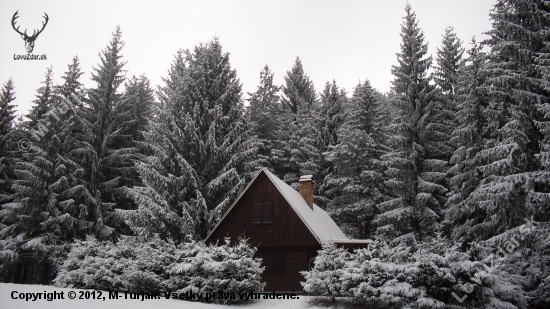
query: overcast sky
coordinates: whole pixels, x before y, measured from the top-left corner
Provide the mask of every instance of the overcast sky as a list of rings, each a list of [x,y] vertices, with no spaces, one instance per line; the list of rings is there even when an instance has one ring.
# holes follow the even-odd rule
[[[383,92],[389,91],[392,78],[391,66],[396,64],[396,57],[401,40],[399,36],[406,0],[286,1],[228,0],[220,1],[29,1],[0,0],[0,81],[3,85],[11,76],[15,84],[18,109],[20,115],[28,110],[47,68],[52,65],[54,69],[54,82],[59,82],[73,56],[78,55],[84,75],[82,81],[89,87],[94,85],[90,82],[90,71],[99,61],[99,52],[107,45],[116,26],[120,25],[125,43],[123,51],[128,76],[145,74],[156,85],[160,85],[178,49],[192,49],[196,45],[218,36],[225,51],[230,53],[230,61],[243,85],[243,93],[255,91],[258,84],[260,71],[266,63],[275,75],[275,83],[283,85],[283,77],[292,66],[297,56],[301,58],[305,71],[320,92],[326,82],[334,80],[350,93],[360,80],[369,79],[375,88]],[[484,32],[490,30],[489,13],[496,0],[409,0],[429,45],[429,53],[434,55],[446,27],[451,25],[467,47],[472,36],[481,41]],[[33,54],[47,54],[47,61],[14,60],[14,54],[26,54],[24,41],[11,27],[11,18],[18,9],[20,18],[16,20],[21,30],[28,29],[27,34],[41,27],[44,12],[49,15],[49,23],[37,39]]]

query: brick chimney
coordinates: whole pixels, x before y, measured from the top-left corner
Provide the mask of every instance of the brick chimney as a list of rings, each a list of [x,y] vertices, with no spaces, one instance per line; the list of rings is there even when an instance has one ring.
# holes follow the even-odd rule
[[[314,176],[310,175],[303,175],[305,176],[301,176],[300,181],[299,179],[300,187],[299,192],[308,204],[311,209],[313,209],[313,197],[314,183],[312,177]]]

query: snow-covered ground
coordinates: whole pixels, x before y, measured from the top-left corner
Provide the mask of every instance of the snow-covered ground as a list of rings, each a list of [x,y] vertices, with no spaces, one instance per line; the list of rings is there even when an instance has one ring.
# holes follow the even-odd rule
[[[76,292],[77,298],[82,290],[52,287],[54,286],[30,285],[12,284],[0,283],[0,309],[27,309],[31,308],[44,309],[94,309],[98,308],[103,309],[147,309],[151,308],[164,309],[178,309],[187,308],[210,309],[222,309],[228,307],[224,305],[199,303],[166,298],[156,299],[136,300],[124,299],[123,294],[118,300],[112,299],[108,299],[108,292],[103,292],[101,296],[105,296],[105,300],[94,300],[68,299],[68,293],[72,291]],[[260,300],[248,301],[230,305],[240,309],[272,309],[270,308],[309,309],[348,308],[353,307],[347,301],[339,299],[336,303],[321,301],[316,298],[301,295],[299,299],[275,300]],[[44,296],[43,292],[47,293],[56,292],[64,292],[64,299],[58,299],[50,301],[42,299],[38,299],[34,301],[22,299],[13,299],[12,296],[17,297],[22,293],[39,293]],[[31,297],[32,294],[27,294]]]

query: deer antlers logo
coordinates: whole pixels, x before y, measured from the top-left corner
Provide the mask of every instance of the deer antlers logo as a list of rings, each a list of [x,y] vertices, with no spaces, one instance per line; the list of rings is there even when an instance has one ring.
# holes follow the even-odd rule
[[[23,39],[25,42],[25,47],[27,51],[27,53],[31,54],[34,48],[35,42],[35,41],[39,34],[43,31],[47,24],[49,19],[48,14],[44,13],[45,22],[43,22],[42,29],[37,31],[38,30],[34,30],[32,35],[31,36],[27,35],[26,30],[24,32],[20,32],[19,30],[19,26],[18,25],[16,29],[16,20],[19,16],[18,15],[18,11],[16,11],[12,18],[11,24],[15,31],[20,34]]]

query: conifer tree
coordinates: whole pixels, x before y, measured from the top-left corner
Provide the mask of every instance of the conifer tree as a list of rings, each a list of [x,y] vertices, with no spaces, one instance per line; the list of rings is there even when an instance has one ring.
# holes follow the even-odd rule
[[[16,142],[13,138],[15,111],[15,106],[13,102],[15,99],[14,85],[12,79],[9,79],[3,86],[0,92],[0,203],[2,203],[10,200],[12,191],[11,190],[12,180],[14,179],[13,170],[15,155],[14,153]]]
[[[545,169],[541,174],[542,178],[549,177],[547,172],[550,172],[550,104],[549,100],[541,100],[537,105],[538,111],[544,116],[542,120],[535,122],[538,128],[544,136],[540,146],[540,153],[538,157]],[[546,93],[550,93],[550,31],[548,31],[548,27],[539,27],[538,34],[541,39],[541,44],[543,45],[537,55],[535,61],[536,67],[541,77],[541,83],[540,87],[544,89]],[[546,21],[548,21],[548,14],[546,14]]]
[[[27,116],[28,120],[28,127],[31,127],[35,129],[38,127],[38,123],[51,108],[54,94],[53,77],[53,69],[50,65],[45,74],[45,80],[41,83],[44,85],[37,90],[36,98],[33,102],[34,104]],[[45,130],[44,126],[40,126]]]
[[[21,132],[17,132],[20,137],[30,140],[34,144],[44,144],[43,138],[50,131],[50,126],[44,121],[42,121],[52,109],[55,98],[55,91],[53,83],[53,68],[49,66],[44,76],[45,80],[41,82],[43,85],[37,89],[35,97],[34,104],[29,112],[25,117],[28,118],[21,125]]]
[[[3,230],[2,250],[4,254],[8,253],[12,258],[6,261],[6,280],[13,282],[46,284],[52,280],[56,267],[60,262],[69,242],[76,238],[83,238],[90,230],[92,223],[88,221],[88,211],[87,202],[90,195],[83,185],[82,179],[84,172],[83,168],[74,161],[71,155],[76,143],[73,134],[77,115],[75,107],[80,99],[77,94],[81,85],[78,80],[81,74],[78,64],[76,56],[63,78],[65,82],[62,86],[52,87],[51,99],[48,103],[49,109],[40,119],[35,118],[36,126],[26,128],[32,131],[41,124],[47,128],[39,140],[35,141],[17,164],[16,172],[18,176],[14,186],[14,201],[5,205],[4,217],[11,220],[12,224]]]
[[[434,99],[434,91],[427,74],[432,58],[426,56],[428,47],[411,7],[407,3],[405,19],[401,29],[401,52],[397,54],[399,65],[393,67],[392,72],[395,77],[393,88],[395,95],[392,100],[399,113],[394,126],[396,135],[392,137],[394,152],[388,157],[390,165],[387,175],[392,178],[385,184],[396,194],[395,198],[379,204],[380,213],[375,220],[379,233],[387,237],[398,236],[410,233],[421,239],[432,234],[438,230],[442,212],[442,206],[445,202],[444,196],[446,189],[442,184],[445,180],[446,162],[438,159],[443,154],[437,138],[441,133],[433,118],[438,108],[437,103]]]
[[[159,92],[160,102],[154,109],[155,117],[144,134],[146,146],[154,153],[138,163],[137,168],[144,185],[128,189],[128,193],[138,206],[137,210],[119,211],[135,233],[147,235],[157,233],[164,238],[171,238],[178,242],[183,241],[188,234],[196,238],[203,238],[211,227],[215,225],[244,187],[247,180],[246,175],[255,169],[252,160],[257,150],[253,139],[249,139],[250,134],[243,117],[244,110],[241,97],[241,86],[234,70],[230,66],[228,53],[224,53],[219,40],[215,39],[205,44],[201,44],[192,51],[179,51],[165,80],[166,86]]]
[[[148,123],[153,115],[152,112],[155,101],[153,90],[147,77],[142,75],[139,77],[133,77],[126,82],[123,97],[119,111],[119,134],[117,140],[113,145],[115,149],[121,149],[128,152],[127,160],[117,168],[125,173],[120,175],[119,186],[126,188],[143,185],[134,162],[145,157],[152,152],[143,144],[144,140],[143,132],[146,131]],[[125,194],[117,196],[116,203],[117,209],[135,209],[137,205]],[[132,233],[126,226],[119,223],[120,232],[124,234]]]
[[[100,64],[93,70],[92,79],[96,84],[94,88],[89,89],[87,99],[81,113],[83,121],[81,130],[84,134],[80,136],[81,140],[85,145],[83,150],[85,154],[81,162],[86,172],[87,181],[86,185],[94,205],[89,211],[94,220],[93,232],[99,239],[103,239],[115,236],[116,229],[124,230],[123,220],[115,215],[115,209],[118,201],[123,198],[123,181],[130,175],[133,168],[131,159],[134,159],[136,150],[130,145],[124,145],[125,137],[122,132],[128,111],[124,110],[127,99],[119,89],[125,80],[125,72],[123,68],[126,62],[122,60],[121,51],[124,45],[121,30],[117,27],[109,44],[100,54]]]
[[[21,138],[23,138],[28,145],[22,151],[21,159],[13,166],[14,172],[17,176],[12,182],[13,198],[11,202],[4,204],[2,214],[3,220],[10,223],[8,227],[2,231],[5,237],[14,237],[20,233],[25,233],[32,234],[32,230],[40,228],[41,219],[38,218],[43,207],[43,200],[34,197],[40,196],[43,197],[44,193],[41,186],[37,184],[44,179],[44,172],[37,175],[29,171],[25,172],[23,167],[28,163],[29,158],[34,157],[36,151],[41,150],[43,146],[47,143],[47,137],[46,135],[49,131],[49,127],[43,119],[48,118],[47,113],[52,107],[54,99],[54,89],[52,83],[53,70],[51,66],[46,71],[44,83],[37,91],[35,103],[27,115],[28,120],[22,126]],[[42,167],[47,164],[43,156],[38,155]],[[25,181],[27,177],[29,181],[22,185]],[[29,169],[36,168],[33,164]],[[23,195],[20,191],[26,191]],[[32,187],[36,184],[36,188]]]
[[[152,116],[152,109],[155,103],[154,93],[149,80],[144,74],[138,77],[133,76],[125,85],[125,91],[124,95],[126,98],[123,109],[125,121],[122,125],[122,135],[125,137],[129,147],[138,147],[139,142],[143,141],[144,139],[142,132],[146,130],[148,122]],[[132,180],[137,181],[137,179]]]
[[[449,142],[451,133],[455,129],[456,125],[454,117],[457,103],[457,99],[456,95],[458,84],[458,74],[464,51],[461,40],[457,38],[456,34],[451,26],[445,29],[443,37],[441,49],[437,48],[436,63],[434,69],[433,78],[437,86],[437,94],[438,106],[436,113],[433,117],[434,126],[442,133],[438,136],[434,136],[444,146],[443,153],[439,158],[443,160],[449,161],[454,150],[452,146]]]
[[[319,159],[318,156],[316,136],[318,135],[312,115],[312,111],[316,100],[316,92],[313,84],[305,73],[300,59],[298,56],[292,68],[285,76],[285,84],[282,88],[283,93],[282,100],[284,108],[282,123],[284,129],[283,136],[287,138],[283,142],[284,157],[289,160],[281,163],[285,169],[279,176],[286,182],[296,187],[298,186],[298,179],[301,174],[317,174],[318,167],[314,162]]]
[[[273,76],[267,64],[260,73],[260,84],[255,93],[249,93],[250,97],[249,101],[250,103],[247,113],[248,120],[252,127],[252,133],[258,138],[258,157],[260,166],[272,169],[277,174],[281,173],[282,167],[280,163],[284,154],[281,150],[282,136],[281,127],[282,108],[279,95],[279,87],[273,84]]]
[[[318,179],[319,184],[315,194],[316,202],[321,208],[325,209],[329,203],[335,196],[331,189],[330,181],[335,175],[335,168],[334,163],[326,159],[329,152],[341,142],[338,134],[344,123],[344,107],[347,102],[347,96],[344,90],[339,88],[334,80],[331,84],[327,82],[323,91],[320,96],[319,104],[317,105],[313,114],[318,138],[313,145],[317,148],[318,155],[310,160],[317,158],[315,163],[317,172],[313,174],[314,179]]]
[[[485,239],[522,224],[524,219],[533,215],[541,221],[548,221],[548,206],[550,202],[548,177],[540,177],[543,166],[539,155],[544,139],[544,133],[536,124],[545,121],[541,108],[550,101],[550,94],[545,86],[544,76],[538,68],[537,56],[547,51],[544,42],[547,38],[549,25],[548,6],[542,1],[502,0],[497,2],[490,16],[493,24],[487,43],[490,48],[488,63],[485,70],[487,77],[485,83],[489,97],[487,117],[489,131],[494,133],[485,143],[479,154],[480,160],[479,170],[482,180],[467,202],[475,207],[476,211],[471,213],[470,218],[462,227],[464,237],[468,239],[477,238]]]
[[[480,165],[480,152],[491,133],[488,130],[486,116],[488,106],[486,92],[484,86],[484,77],[483,70],[487,57],[482,51],[482,46],[472,38],[471,47],[467,52],[468,56],[464,64],[459,71],[459,83],[456,89],[457,105],[455,117],[456,128],[452,133],[450,143],[456,149],[450,161],[451,167],[448,172],[450,179],[450,196],[446,205],[448,209],[446,213],[447,232],[459,235],[464,233],[458,222],[467,219],[469,213],[474,211],[471,206],[465,202],[481,182],[481,176],[476,167]]]
[[[334,171],[332,177],[326,182],[331,194],[335,196],[328,205],[327,210],[345,232],[347,234],[359,239],[371,236],[373,232],[370,226],[370,222],[377,213],[377,205],[385,200],[385,191],[383,187],[385,164],[381,157],[392,151],[386,141],[387,131],[387,113],[381,100],[381,96],[371,85],[367,79],[366,81],[356,86],[352,97],[345,106],[344,118],[345,122],[338,131],[339,143],[331,148],[327,154],[327,159],[334,164]]]
[[[342,285],[343,274],[351,256],[344,248],[337,248],[336,244],[330,241],[324,241],[322,245],[322,249],[318,251],[318,254],[315,259],[314,267],[309,271],[305,271],[301,272],[306,281],[301,283],[304,288],[304,291],[312,295],[321,296],[330,296],[333,302],[335,301],[335,297],[344,295],[346,292]]]
[[[55,87],[56,106],[55,115],[51,115],[51,137],[47,139],[47,143],[44,150],[48,152],[50,158],[52,171],[49,173],[52,177],[48,186],[49,194],[48,204],[56,207],[52,212],[52,218],[50,222],[46,221],[44,225],[47,229],[55,231],[64,243],[71,242],[75,239],[84,239],[90,233],[93,222],[90,216],[91,204],[91,194],[86,187],[85,169],[79,162],[81,157],[79,152],[83,143],[81,138],[83,133],[79,129],[84,121],[81,117],[80,113],[84,105],[84,89],[80,79],[83,74],[80,68],[79,58],[75,56],[62,77],[63,84]]]
[[[297,57],[291,70],[286,73],[288,74],[284,77],[285,81],[285,84],[282,88],[284,95],[282,99],[283,104],[288,108],[292,114],[297,115],[301,113],[308,113],[311,109],[313,104],[316,99],[316,93],[313,84],[305,73],[301,61],[299,57]]]
[[[447,27],[443,36],[442,44],[441,48],[437,48],[437,53],[436,60],[437,64],[434,68],[434,80],[444,94],[451,96],[456,93],[458,82],[458,73],[464,51],[461,40],[457,37],[453,27]]]

